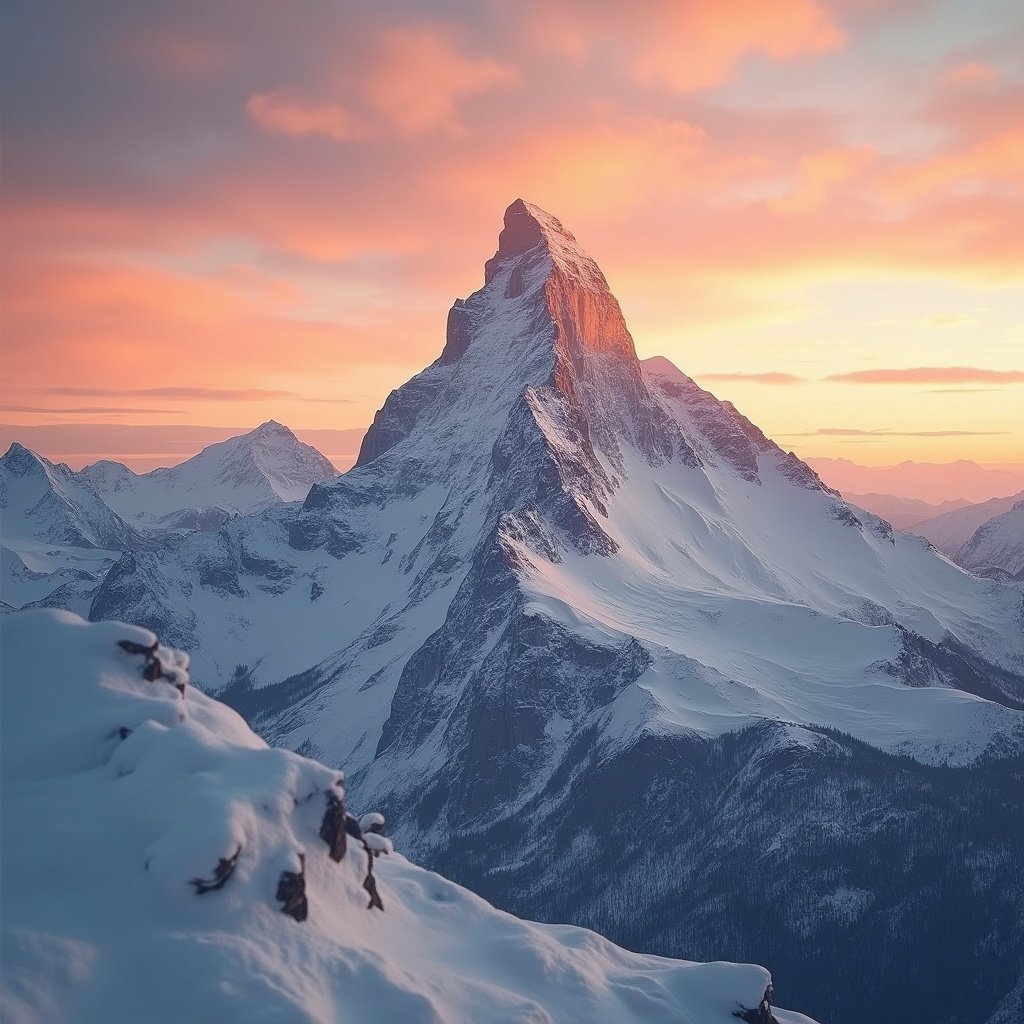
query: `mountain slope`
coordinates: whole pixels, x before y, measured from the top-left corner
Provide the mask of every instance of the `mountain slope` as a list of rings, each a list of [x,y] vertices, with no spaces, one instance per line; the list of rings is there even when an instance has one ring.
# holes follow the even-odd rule
[[[535,925],[503,914],[468,892],[392,853],[372,861],[384,912],[368,909],[363,884],[369,856],[357,840],[323,836],[332,806],[342,807],[341,773],[287,752],[269,749],[231,711],[188,686],[187,657],[157,645],[152,633],[119,623],[89,625],[71,614],[48,612],[10,616],[2,622],[4,889],[2,999],[4,1019],[16,1024],[102,1020],[420,1021],[425,1022],[591,1021],[612,1024],[673,1019],[725,1024],[738,1019],[810,1023],[806,1017],[761,1007],[771,979],[763,968],[748,965],[687,963],[629,953],[584,929]],[[142,670],[152,644],[166,677],[146,682]]]
[[[951,557],[968,542],[977,530],[988,521],[1008,511],[1018,502],[1024,499],[1024,491],[1005,497],[995,498],[925,519],[908,528],[908,532],[925,537],[938,549]]]
[[[160,556],[126,556],[111,572],[92,606],[91,617],[132,618],[194,649],[199,681],[231,678],[222,694],[274,741],[350,767],[353,792],[387,807],[405,847],[530,914],[601,922],[633,943],[656,906],[660,949],[683,952],[704,926],[728,948],[746,943],[773,957],[807,954],[806,1005],[838,1022],[871,1015],[901,992],[921,1019],[943,1020],[933,960],[898,965],[887,878],[863,879],[857,867],[887,851],[915,868],[932,853],[909,831],[877,759],[912,754],[909,786],[924,815],[933,771],[1020,757],[1024,732],[1024,654],[1020,589],[970,577],[917,539],[848,504],[729,405],[703,390],[666,360],[638,361],[619,307],[599,269],[555,218],[519,200],[510,207],[482,289],[453,305],[441,357],[389,397],[374,419],[353,471],[313,488],[304,503],[233,520],[217,536],[191,536]],[[850,781],[828,823],[817,806],[787,798],[793,817],[778,848],[760,820],[793,779],[820,774]],[[1013,986],[1006,980],[1024,950],[1018,923],[962,996],[963,1020],[975,1021]],[[1011,905],[1021,891],[1011,880],[963,926],[961,956],[977,958],[988,912]],[[839,951],[861,940],[875,958],[873,985],[852,986]],[[912,923],[940,934],[937,910],[957,876],[939,873]],[[750,887],[801,894],[807,906],[762,908]],[[832,860],[810,872],[799,837],[805,826]],[[945,802],[940,816],[950,835],[971,834],[962,810]],[[1005,863],[1007,836],[986,838],[993,865]],[[999,807],[1009,779],[1000,769],[986,799]],[[624,898],[613,884],[624,872],[638,882]],[[994,866],[982,870],[986,887],[1004,879]],[[719,855],[723,835],[740,861]]]
[[[211,511],[250,512],[282,502],[302,501],[312,485],[338,475],[331,463],[313,447],[300,442],[286,426],[270,420],[246,434],[210,446],[180,465],[139,475],[119,464],[104,460],[83,469],[78,475],[91,483],[120,514],[131,519],[155,520],[166,517],[191,522],[188,513]]]
[[[1016,501],[1010,510],[995,516],[980,526],[967,543],[955,552],[954,558],[957,563],[979,574],[996,574],[1019,580],[1024,579],[1024,499]]]

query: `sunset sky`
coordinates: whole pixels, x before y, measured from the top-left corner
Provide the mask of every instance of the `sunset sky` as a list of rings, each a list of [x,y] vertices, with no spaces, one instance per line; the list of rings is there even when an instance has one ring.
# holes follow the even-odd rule
[[[838,456],[877,466],[906,459],[1024,464],[1024,9],[1018,0],[691,0],[460,2],[53,2],[8,3],[3,32],[1,415],[5,438],[31,427],[43,454],[80,466],[99,457],[121,458],[137,469],[179,461],[208,441],[272,417],[316,435],[337,460],[363,429],[386,395],[440,354],[450,302],[478,288],[506,206],[518,195],[556,214],[604,269],[643,357],[661,353],[801,456]]]

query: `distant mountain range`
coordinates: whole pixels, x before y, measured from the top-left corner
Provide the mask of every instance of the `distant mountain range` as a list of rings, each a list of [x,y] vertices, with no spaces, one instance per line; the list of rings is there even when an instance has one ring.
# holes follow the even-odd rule
[[[1018,511],[1013,511],[1024,499],[1024,491],[1015,494],[973,504],[959,500],[934,506],[917,500],[882,494],[847,495],[848,500],[883,517],[896,527],[929,540],[933,545],[960,565],[975,573],[995,578],[1018,579],[1024,569],[1024,526]],[[929,510],[929,514],[921,516],[922,510]]]
[[[1017,495],[1011,508],[983,522],[969,539],[953,555],[957,563],[977,574],[1002,579],[1024,580],[1024,493]]]
[[[78,472],[112,508],[124,517],[149,523],[192,510],[218,508],[238,513],[253,512],[281,502],[302,501],[313,485],[338,475],[336,469],[318,450],[300,441],[289,428],[272,420],[243,435],[210,446],[178,466],[137,475],[119,463],[103,460]]]
[[[937,504],[958,500],[975,503],[1024,490],[1024,466],[985,467],[968,460],[946,463],[921,463],[909,461],[893,466],[863,466],[846,459],[828,458],[810,458],[805,461],[831,486],[848,495],[885,494],[917,499],[930,504]]]
[[[951,557],[968,542],[977,530],[990,520],[1010,510],[1018,502],[1024,499],[1024,489],[1017,493],[962,507],[926,518],[910,526],[911,532],[925,537],[939,549]]]
[[[140,475],[114,461],[101,461],[75,473],[65,464],[55,464],[15,442],[0,460],[0,539],[2,543],[0,591],[7,606],[37,605],[66,608],[87,613],[93,596],[108,569],[123,552],[149,551],[169,543],[175,535],[195,531],[217,531],[233,516],[304,498],[312,486],[338,475],[332,464],[312,447],[299,441],[288,428],[272,420],[245,434],[211,446],[179,466]]]
[[[860,494],[844,491],[844,498],[855,505],[879,516],[898,529],[905,529],[925,520],[966,506],[970,504],[966,499],[959,499],[933,504],[914,498],[908,498],[893,494],[872,493]]]
[[[177,465],[209,446],[248,433],[247,427],[222,427],[182,424],[151,424],[69,422],[31,425],[0,423],[0,452],[15,442],[42,454],[54,462],[64,461],[78,468],[101,459],[124,463],[140,475],[155,468],[165,468]],[[365,428],[340,429],[318,428],[296,428],[294,432],[299,440],[314,447],[332,462],[339,472],[348,469],[354,463]]]

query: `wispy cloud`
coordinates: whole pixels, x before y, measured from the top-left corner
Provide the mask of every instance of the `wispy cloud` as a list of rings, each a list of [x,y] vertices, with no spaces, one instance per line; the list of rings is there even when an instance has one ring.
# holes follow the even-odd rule
[[[714,372],[694,375],[701,379],[711,381],[724,381],[747,382],[774,385],[791,385],[804,383],[807,378],[781,372],[746,373],[744,372]]]
[[[1024,382],[1024,371],[1016,370],[1003,371],[974,367],[924,367],[875,369],[830,375],[823,379],[832,382],[862,384],[892,383],[921,384],[992,383],[1002,384]]]
[[[235,389],[200,386],[169,386],[156,388],[135,389],[87,387],[59,387],[47,389],[46,394],[67,396],[116,398],[121,397],[171,399],[191,399],[225,401],[261,401],[277,399],[284,399],[325,403],[341,403],[349,401],[345,399],[307,397],[291,391],[266,389]],[[116,411],[133,411],[124,409]]]
[[[181,414],[182,410],[166,408],[159,409],[111,406],[44,407],[24,405],[1,404],[0,412],[8,412],[64,415],[69,414],[112,414],[116,413],[137,414],[159,413],[164,414]]]
[[[1010,433],[1006,431],[937,430],[925,431],[903,431],[884,428],[876,429],[868,429],[824,427],[807,432],[785,433],[778,434],[779,437],[851,437],[882,440],[893,438],[951,437],[972,436],[1000,436]]]
[[[998,391],[1000,389],[992,388],[971,388],[958,387],[954,388],[927,389],[922,393],[926,394],[966,394],[989,393]]]

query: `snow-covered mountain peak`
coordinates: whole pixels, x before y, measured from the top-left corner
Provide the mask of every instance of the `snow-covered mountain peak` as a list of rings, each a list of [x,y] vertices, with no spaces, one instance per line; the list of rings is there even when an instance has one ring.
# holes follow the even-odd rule
[[[0,460],[0,531],[5,541],[28,541],[82,548],[117,550],[135,549],[145,545],[144,538],[112,511],[87,479],[80,478],[65,464],[55,464],[15,441]]]
[[[291,429],[278,421],[271,419],[261,424],[242,437],[254,440],[277,440],[285,442],[298,442],[297,437]]]
[[[691,379],[666,357],[660,356],[654,356],[641,361],[642,370],[646,377],[660,377],[678,383],[692,383]]]
[[[540,208],[517,198],[505,211],[503,225],[498,241],[498,249],[485,265],[485,284],[489,284],[507,262],[536,251],[542,252],[550,258],[555,266],[588,287],[607,290],[607,283],[597,265],[558,219]]]
[[[338,475],[333,465],[315,448],[300,441],[288,427],[275,420],[269,420],[248,432],[211,445],[180,465],[137,475],[116,463],[100,462],[80,472],[120,514],[154,524],[167,515],[218,508],[230,513],[255,511],[283,502],[304,500],[312,485]]]
[[[367,432],[356,467],[370,463],[413,433],[424,434],[427,424],[447,419],[445,452],[451,449],[452,434],[470,428],[475,445],[488,436],[493,445],[515,406],[510,423],[524,427],[528,420],[566,470],[564,477],[590,477],[594,494],[608,486],[597,452],[601,452],[613,466],[621,466],[621,440],[626,439],[655,457],[671,449],[664,413],[643,383],[640,366],[623,314],[600,269],[555,217],[518,199],[506,212],[496,254],[486,263],[485,286],[466,299],[457,299],[449,313],[445,348],[436,363],[391,395]],[[573,470],[564,466],[570,457],[577,464]],[[479,409],[481,419],[469,426]]]
[[[30,474],[47,475],[47,464],[39,455],[17,442],[13,442],[0,460],[0,466],[16,476],[25,476]]]

